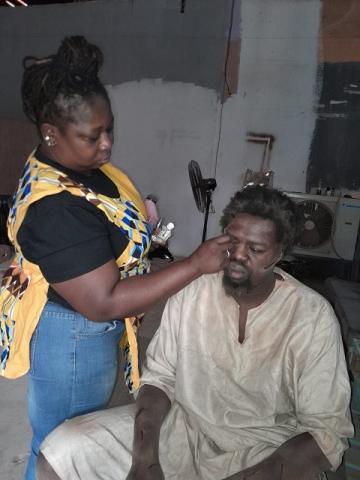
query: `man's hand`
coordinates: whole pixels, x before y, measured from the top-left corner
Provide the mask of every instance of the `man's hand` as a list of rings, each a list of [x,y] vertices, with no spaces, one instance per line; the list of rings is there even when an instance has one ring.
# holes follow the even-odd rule
[[[269,458],[253,467],[249,468],[242,472],[240,474],[239,480],[284,480],[286,479],[282,476],[283,472],[283,466],[276,457],[269,457]]]
[[[126,480],[165,480],[163,472],[159,463],[154,463],[148,466],[143,465],[132,465],[128,475],[127,474]]]
[[[276,452],[270,457],[256,465],[245,470],[236,475],[230,477],[226,480],[303,480],[314,480],[318,479],[319,472],[311,466],[306,466],[302,469],[288,461],[284,461]]]
[[[312,436],[308,433],[302,433],[290,439],[283,444],[271,455],[266,459],[256,465],[224,479],[225,480],[316,480],[320,473],[331,468],[331,465]]]
[[[162,423],[170,408],[170,400],[163,391],[156,387],[149,385],[144,385],[140,389],[136,402],[137,411],[134,426],[134,435],[132,461],[132,466],[125,480],[164,480],[164,476],[159,461],[159,442],[160,430]]]

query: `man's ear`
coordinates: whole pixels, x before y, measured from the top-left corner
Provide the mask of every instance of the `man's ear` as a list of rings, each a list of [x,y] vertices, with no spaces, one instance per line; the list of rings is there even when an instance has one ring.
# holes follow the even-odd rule
[[[54,125],[49,123],[45,123],[41,125],[40,129],[41,135],[41,139],[47,146],[52,148],[56,146],[58,137],[58,128]]]

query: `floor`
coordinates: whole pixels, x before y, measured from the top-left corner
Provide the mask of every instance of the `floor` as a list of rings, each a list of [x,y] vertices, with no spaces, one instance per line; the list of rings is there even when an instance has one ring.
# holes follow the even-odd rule
[[[31,434],[27,419],[26,408],[26,376],[16,380],[10,380],[0,377],[0,480],[22,480],[28,456],[28,450],[30,442]],[[144,320],[139,341],[141,357],[144,358],[146,348],[150,340],[156,329],[161,316],[163,305],[160,304],[150,312]],[[128,393],[124,385],[121,366],[120,364],[118,380],[110,404],[112,406],[126,404],[132,402],[133,398]]]
[[[0,480],[22,480],[27,462],[31,433],[27,418],[26,393],[27,384],[25,376],[16,380],[10,380],[0,377]],[[162,311],[164,306],[164,301],[152,309],[144,318],[139,337],[139,343],[140,355],[143,360],[145,353],[147,346],[156,330],[160,320]],[[110,402],[110,406],[122,405],[132,402],[133,398],[128,393],[123,382],[122,367],[122,359],[119,354],[120,365],[118,379]],[[153,263],[153,271],[167,264],[162,260],[155,260]],[[0,275],[6,268],[6,263],[0,263]]]
[[[0,377],[0,480],[22,480],[27,460],[30,440],[30,430],[27,419],[26,410],[26,378],[21,378],[17,380],[8,380]],[[145,351],[148,344],[158,325],[163,307],[163,304],[159,304],[148,313],[145,318],[141,327],[139,340],[141,356],[144,357]],[[111,400],[111,406],[125,404],[133,401],[131,396],[126,392],[122,379],[121,372]],[[346,476],[345,468],[343,464],[336,473],[327,475],[329,480],[352,480],[360,477]],[[308,278],[304,280],[313,287],[323,293],[323,282],[313,278]],[[164,261],[156,260],[153,267],[157,269],[166,264]],[[356,448],[355,455],[360,454],[360,449]],[[0,267],[4,267],[4,264],[0,264]]]

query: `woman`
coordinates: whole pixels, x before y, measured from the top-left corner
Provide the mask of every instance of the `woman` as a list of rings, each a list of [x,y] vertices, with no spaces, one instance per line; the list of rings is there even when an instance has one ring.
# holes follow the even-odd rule
[[[32,450],[26,474],[26,480],[35,479],[35,463],[41,442],[50,431],[67,418],[105,407],[114,387],[117,368],[117,348],[120,337],[126,356],[125,379],[131,392],[138,386],[136,331],[141,313],[158,301],[171,295],[202,274],[218,271],[226,265],[230,242],[226,235],[204,243],[189,258],[172,264],[162,271],[144,275],[149,270],[146,255],[150,245],[150,231],[141,197],[127,177],[109,163],[113,141],[114,120],[108,95],[97,74],[102,62],[101,51],[82,37],[69,37],[63,41],[56,55],[41,59],[25,57],[22,90],[24,112],[38,128],[41,143],[28,159],[20,179],[8,220],[9,235],[15,247],[16,257],[3,279],[0,296],[2,337],[4,346],[0,367],[4,376],[14,378],[29,372],[28,399],[30,421],[33,433]]]

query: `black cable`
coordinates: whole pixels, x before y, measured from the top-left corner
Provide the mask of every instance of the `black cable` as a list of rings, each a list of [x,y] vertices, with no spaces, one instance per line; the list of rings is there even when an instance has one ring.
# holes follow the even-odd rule
[[[227,89],[227,94],[230,96],[232,93],[227,78],[229,57],[230,55],[230,45],[233,26],[234,14],[235,4],[236,0],[232,0],[231,11],[230,9],[229,27],[227,39],[225,56],[224,71],[222,82],[221,91],[221,104],[219,120],[219,128],[215,159],[215,168],[214,177],[216,178],[219,151],[222,131],[223,110],[225,98],[225,86]]]

